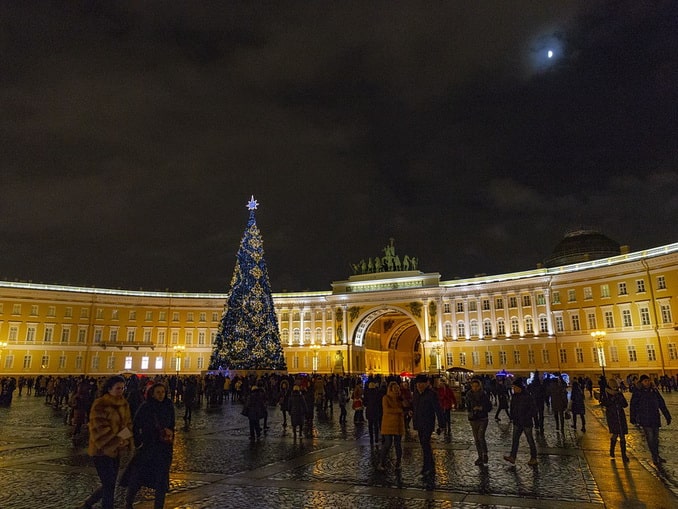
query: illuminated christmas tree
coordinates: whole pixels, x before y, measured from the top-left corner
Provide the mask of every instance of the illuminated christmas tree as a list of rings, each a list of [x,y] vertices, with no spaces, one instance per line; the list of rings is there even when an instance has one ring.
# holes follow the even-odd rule
[[[253,195],[247,206],[250,212],[249,219],[238,250],[236,263],[231,283],[231,290],[215,341],[209,369],[254,370],[285,370],[286,366],[280,339],[277,320],[275,313],[265,259],[261,234],[256,224],[255,213],[258,204]]]

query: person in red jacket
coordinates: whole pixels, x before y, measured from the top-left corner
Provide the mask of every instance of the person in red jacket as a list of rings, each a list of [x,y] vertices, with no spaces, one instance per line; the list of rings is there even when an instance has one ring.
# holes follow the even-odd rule
[[[445,379],[439,379],[437,392],[439,403],[445,417],[445,434],[449,436],[451,433],[451,412],[452,408],[456,408],[457,401],[453,391]]]

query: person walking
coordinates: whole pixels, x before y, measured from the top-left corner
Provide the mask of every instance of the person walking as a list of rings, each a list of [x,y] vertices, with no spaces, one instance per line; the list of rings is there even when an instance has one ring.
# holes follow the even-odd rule
[[[488,463],[488,449],[485,436],[489,418],[488,415],[492,408],[492,404],[488,395],[483,389],[481,379],[475,378],[471,382],[471,388],[466,394],[466,406],[468,414],[468,419],[472,429],[474,441],[478,454],[475,464],[479,466]],[[501,393],[498,401],[501,403]]]
[[[453,391],[445,379],[440,378],[438,383],[437,394],[438,395],[439,403],[445,418],[445,433],[447,436],[451,436],[451,410],[456,407],[457,403],[456,398]]]
[[[580,385],[577,381],[573,381],[570,396],[570,406],[572,417],[572,428],[576,430],[577,424],[577,416],[580,416],[582,426],[580,431],[586,432],[585,408],[584,393]]]
[[[661,394],[653,385],[648,375],[645,374],[640,377],[637,388],[632,394],[630,406],[630,419],[631,423],[642,427],[644,431],[646,440],[652,456],[653,464],[658,465],[666,460],[659,455],[659,428],[661,427],[660,410],[666,421],[667,425],[670,425],[672,419],[669,411]]]
[[[126,381],[123,376],[113,376],[106,380],[102,389],[102,395],[93,402],[89,418],[89,442],[88,453],[93,459],[101,484],[80,507],[84,509],[89,509],[100,499],[102,509],[113,509],[116,483],[122,454],[133,451],[134,445],[132,439],[132,419],[129,405],[123,394]]]
[[[376,469],[384,472],[392,444],[396,453],[396,459],[395,468],[397,472],[401,469],[402,451],[402,437],[405,432],[405,427],[403,415],[404,410],[400,396],[400,387],[397,382],[393,381],[388,384],[387,391],[381,401],[383,411],[380,430],[384,443],[380,456],[380,462]]]
[[[379,436],[382,414],[382,395],[375,381],[371,381],[367,384],[367,388],[364,392],[363,399],[365,410],[365,415],[368,425],[368,431],[371,447],[376,446],[378,449],[379,440]]]
[[[627,455],[626,448],[626,441],[625,436],[628,432],[628,428],[625,411],[628,404],[623,394],[619,389],[618,382],[614,379],[609,379],[606,388],[606,398],[601,398],[601,405],[606,408],[606,419],[609,431],[611,435],[610,444],[610,457],[614,459],[617,439],[619,439],[622,461],[626,463],[630,461]]]
[[[154,489],[154,509],[164,509],[165,495],[169,490],[169,472],[172,461],[175,426],[175,412],[173,403],[167,396],[167,387],[161,383],[155,383],[147,390],[147,399],[138,409],[133,421],[134,442],[137,448],[136,453],[125,472],[127,479],[121,481],[122,486],[126,480],[128,486],[126,496],[126,509],[133,509],[134,498],[142,485]]]
[[[510,413],[513,424],[513,430],[511,453],[503,458],[510,463],[514,464],[516,460],[521,435],[525,434],[530,450],[530,459],[527,465],[537,465],[538,463],[536,446],[533,435],[533,424],[536,413],[536,407],[531,395],[527,391],[525,385],[521,378],[517,378],[513,383],[513,394],[510,405]]]
[[[428,378],[425,374],[418,374],[415,379],[415,384],[416,388],[413,395],[413,427],[418,433],[419,440],[423,455],[423,465],[421,473],[424,477],[431,477],[435,474],[434,463],[431,441],[431,437],[435,427],[436,418],[438,421],[438,433],[442,432],[442,425],[444,422],[444,416],[439,404],[437,395],[430,385]]]
[[[356,382],[352,395],[352,401],[353,399],[352,407],[354,411],[354,423],[365,423],[364,415],[363,392],[362,382],[359,378]]]
[[[302,393],[299,385],[295,384],[293,387],[289,400],[289,406],[290,422],[292,427],[294,439],[296,439],[298,429],[300,440],[302,437],[303,427],[306,411],[306,401]]]
[[[69,403],[73,410],[72,417],[72,423],[74,427],[72,438],[73,445],[77,445],[79,436],[82,426],[86,424],[88,415],[92,405],[92,400],[90,396],[90,385],[85,381],[81,381],[78,385],[75,393]]]
[[[564,413],[567,408],[568,404],[567,389],[564,381],[561,377],[552,381],[549,385],[551,404],[551,409],[556,422],[556,430],[560,430],[565,431],[564,424]]]
[[[535,428],[542,434],[544,430],[544,409],[547,398],[546,387],[541,378],[539,371],[536,371],[532,381],[528,386],[528,390],[532,396],[536,406]]]
[[[250,440],[260,439],[262,432],[260,421],[264,416],[266,411],[264,395],[263,391],[258,384],[254,384],[251,388],[251,390],[245,406],[247,416],[249,421],[250,435]]]
[[[499,416],[501,411],[504,410],[510,422],[511,416],[509,412],[509,396],[508,389],[502,383],[498,383],[496,388],[497,394],[497,398],[498,404],[496,412],[494,417],[495,421],[501,421]],[[472,387],[473,389],[473,382]]]

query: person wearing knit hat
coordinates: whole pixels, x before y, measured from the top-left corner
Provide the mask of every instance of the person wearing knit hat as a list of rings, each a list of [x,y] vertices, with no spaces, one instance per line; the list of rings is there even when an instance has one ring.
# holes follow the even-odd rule
[[[513,383],[513,394],[510,405],[510,413],[513,424],[512,446],[510,454],[503,456],[505,460],[513,464],[515,463],[519,445],[520,438],[524,434],[527,440],[530,451],[530,459],[527,464],[532,466],[538,464],[536,444],[533,435],[533,425],[536,414],[536,406],[532,397],[525,387],[522,379],[516,379]]]
[[[654,464],[658,465],[666,461],[659,454],[659,429],[661,425],[660,410],[669,426],[671,422],[671,416],[669,411],[662,396],[659,392],[652,384],[650,378],[646,375],[641,375],[638,387],[632,394],[630,406],[630,420],[632,424],[635,424],[643,428],[648,446],[650,450]]]
[[[605,413],[609,431],[611,435],[610,442],[610,458],[615,459],[615,449],[618,438],[619,440],[622,461],[626,463],[630,461],[626,452],[626,443],[625,436],[628,432],[628,428],[625,411],[628,404],[623,394],[619,391],[616,379],[612,378],[607,381],[607,386],[605,389],[606,397],[601,398],[601,405],[607,409]]]

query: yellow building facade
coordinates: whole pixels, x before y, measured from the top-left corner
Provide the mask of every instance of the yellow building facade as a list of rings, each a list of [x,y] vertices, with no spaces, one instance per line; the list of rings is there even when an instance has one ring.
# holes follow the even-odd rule
[[[481,373],[494,373],[503,370],[522,376],[536,370],[596,377],[604,368],[607,376],[647,373],[652,375],[675,374],[678,370],[678,325],[675,319],[678,284],[678,243],[657,248],[564,266],[442,282],[439,274],[413,270],[355,275],[334,283],[329,291],[273,294],[288,371],[294,373],[432,373],[459,366]],[[83,374],[98,376],[124,372],[155,374],[196,374],[206,371],[227,295],[115,290],[0,281],[0,376]]]

